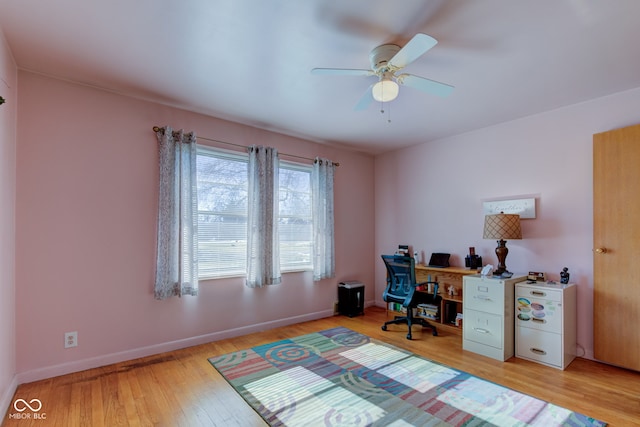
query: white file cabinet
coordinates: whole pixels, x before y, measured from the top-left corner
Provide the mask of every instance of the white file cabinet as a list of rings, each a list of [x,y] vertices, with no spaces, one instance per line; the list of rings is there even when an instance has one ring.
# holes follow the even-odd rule
[[[572,284],[555,284],[518,282],[516,286],[515,316],[516,328],[515,342],[516,346],[516,357],[526,359],[559,369],[565,369],[575,357],[576,349],[576,286]]]
[[[463,293],[464,297],[463,312],[463,349],[503,361],[508,359],[514,355],[514,284],[523,280],[524,276],[520,275],[507,279],[490,276],[471,275],[463,277]]]

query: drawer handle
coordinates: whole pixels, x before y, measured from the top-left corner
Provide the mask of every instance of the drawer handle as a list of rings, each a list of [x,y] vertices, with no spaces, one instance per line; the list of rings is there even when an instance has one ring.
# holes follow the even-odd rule
[[[484,301],[492,301],[490,297],[479,295],[475,295],[474,298],[477,299]]]
[[[537,318],[533,317],[535,318],[530,319],[534,322],[542,323],[546,323],[546,320]]]
[[[490,332],[491,331],[481,328],[474,328],[475,331],[481,333],[485,334],[489,334]]]
[[[545,355],[548,353],[545,351],[540,349],[534,348],[530,348],[530,351],[536,354],[541,355]]]
[[[546,294],[545,292],[532,290],[530,293],[531,295],[538,296],[546,296]]]

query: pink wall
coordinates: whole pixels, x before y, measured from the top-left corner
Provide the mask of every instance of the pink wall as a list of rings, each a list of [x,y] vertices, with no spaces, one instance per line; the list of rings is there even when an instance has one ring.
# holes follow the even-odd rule
[[[15,223],[16,197],[15,189],[16,185],[16,124],[17,100],[17,69],[0,27],[0,95],[7,101],[0,106],[0,416],[4,417],[4,410],[8,408],[16,386],[15,321]]]
[[[592,240],[592,134],[634,124],[640,122],[640,88],[468,133],[377,156],[375,165],[376,221],[376,253],[392,253],[400,243],[410,244],[427,255],[434,251],[451,252],[455,265],[462,266],[469,247],[474,246],[485,263],[496,264],[495,242],[482,239],[483,220],[482,201],[510,197],[536,197],[537,219],[522,220],[523,240],[508,241],[509,254],[506,265],[513,272],[545,271],[551,280],[558,280],[561,269],[567,265],[571,274],[571,281],[578,284],[578,354],[593,359],[592,320],[593,315]],[[385,275],[382,261],[376,262],[377,304],[383,305],[380,296]]]
[[[524,240],[509,242],[508,268],[515,271],[544,270],[555,280],[560,269],[567,265],[579,289],[579,344],[587,357],[592,357],[592,279],[591,134],[639,122],[640,89],[611,96],[411,148],[372,157],[64,82],[20,71],[20,99],[17,115],[17,168],[15,164],[15,103],[0,107],[0,158],[2,168],[0,229],[16,233],[14,271],[11,236],[0,244],[0,293],[0,387],[23,382],[331,314],[338,281],[360,279],[367,285],[366,300],[380,303],[384,273],[378,254],[392,252],[400,242],[410,244],[426,254],[436,250],[452,252],[459,266],[469,246],[475,246],[484,259],[495,263],[494,242],[482,240],[481,200],[506,197],[528,196],[537,197],[537,219],[523,221]],[[286,274],[282,285],[256,290],[247,289],[239,278],[202,282],[200,297],[155,301],[152,294],[155,235],[157,155],[153,124],[195,130],[199,135],[241,144],[261,143],[295,155],[329,157],[341,163],[336,176],[336,220],[337,278],[313,284],[309,273]],[[15,68],[6,48],[0,51],[1,71],[9,74],[10,99],[16,99]],[[65,350],[62,344],[64,331],[79,331],[79,348]]]
[[[17,368],[21,382],[249,332],[331,315],[339,280],[361,279],[367,285],[366,300],[373,300],[374,169],[372,157],[216,119],[20,71],[20,102],[18,118],[17,186]],[[308,157],[323,156],[340,162],[335,185],[337,278],[313,284],[310,272],[285,274],[281,285],[260,289],[245,288],[242,277],[202,282],[200,296],[157,301],[153,297],[157,185],[157,142],[151,128],[156,125],[193,130],[200,136],[246,145],[256,143],[275,146],[282,152]],[[66,331],[78,331],[78,348],[63,349],[63,336]]]

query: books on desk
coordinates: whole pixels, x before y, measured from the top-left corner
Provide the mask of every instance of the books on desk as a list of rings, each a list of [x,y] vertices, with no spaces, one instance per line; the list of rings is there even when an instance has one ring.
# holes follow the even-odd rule
[[[418,316],[433,320],[439,320],[439,308],[437,305],[424,303],[422,304],[418,304],[417,309],[417,314]]]
[[[417,305],[414,309],[414,316],[422,317],[422,318],[439,321],[440,317],[440,310],[438,305],[430,304],[426,303],[422,303]],[[388,309],[391,311],[399,312],[406,315],[407,309],[402,304],[393,302],[388,302]]]

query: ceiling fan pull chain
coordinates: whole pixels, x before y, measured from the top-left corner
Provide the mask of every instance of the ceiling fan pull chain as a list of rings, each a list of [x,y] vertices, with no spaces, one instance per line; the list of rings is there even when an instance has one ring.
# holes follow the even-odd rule
[[[391,123],[390,110],[390,103],[386,103],[388,104],[387,111],[386,111],[388,116],[387,121],[389,123]],[[380,113],[383,114],[385,113],[384,106],[384,102],[380,102],[381,106]]]

